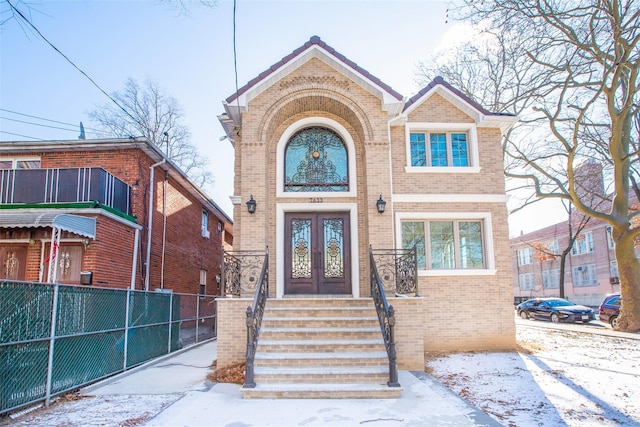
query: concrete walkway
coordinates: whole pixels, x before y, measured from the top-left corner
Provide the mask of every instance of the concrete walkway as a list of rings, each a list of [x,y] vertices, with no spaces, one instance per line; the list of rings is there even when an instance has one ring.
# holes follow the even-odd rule
[[[360,425],[383,426],[500,426],[500,424],[478,409],[470,405],[429,376],[421,372],[400,371],[399,379],[404,389],[399,399],[260,399],[251,400],[242,398],[239,385],[207,382],[206,378],[210,366],[216,356],[216,341],[210,341],[161,358],[83,389],[81,394],[91,396],[181,394],[180,398],[144,423],[146,427],[220,426],[239,427],[258,426],[262,427],[317,426],[356,426]]]

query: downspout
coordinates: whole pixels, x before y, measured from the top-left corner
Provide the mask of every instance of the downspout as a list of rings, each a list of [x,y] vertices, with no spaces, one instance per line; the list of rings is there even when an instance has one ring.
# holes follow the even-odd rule
[[[137,268],[137,263],[139,243],[139,235],[140,237],[139,229],[136,228],[135,231],[134,245],[132,265],[131,283],[130,288],[135,291],[136,272]]]
[[[391,215],[392,223],[391,225],[393,244],[394,249],[396,246],[395,215],[393,199],[393,168],[392,145],[392,141],[390,127],[391,129],[390,122],[399,118],[397,116],[387,121],[388,141],[389,169],[389,175],[390,189],[391,193],[389,197],[390,201]]]
[[[166,158],[162,158],[164,159],[150,166],[150,180],[148,216],[148,224],[147,231],[148,235],[147,250],[146,258],[145,275],[145,291],[149,290],[150,257],[151,255],[152,229],[153,204],[154,188],[154,173],[155,167],[159,166],[166,163]]]
[[[166,204],[167,194],[167,185],[168,171],[165,171],[164,177],[163,190],[163,235],[162,246],[161,267],[161,271],[160,288],[164,290],[164,277],[165,255],[166,236],[167,216]]]

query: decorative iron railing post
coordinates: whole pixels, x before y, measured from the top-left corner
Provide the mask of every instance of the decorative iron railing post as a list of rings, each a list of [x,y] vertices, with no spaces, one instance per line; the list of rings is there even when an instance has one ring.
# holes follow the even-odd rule
[[[372,248],[370,248],[371,293],[378,318],[389,361],[389,376],[388,387],[401,387],[398,381],[397,360],[397,355],[395,345],[394,327],[395,325],[395,313],[393,307],[388,305],[381,279],[377,270]]]
[[[388,322],[389,324],[389,379],[388,386],[393,387],[399,387],[400,385],[398,379],[397,354],[396,350],[395,337],[394,326],[395,328],[395,311],[393,306],[389,306],[388,314],[389,318]]]
[[[249,388],[255,388],[256,385],[254,379],[254,357],[251,357],[251,353],[250,349],[253,345],[254,338],[253,335],[253,324],[254,320],[253,311],[249,305],[246,310],[247,343],[246,365],[245,368],[245,378],[244,387]]]
[[[247,308],[246,313],[247,339],[245,375],[245,382],[243,387],[250,388],[255,388],[254,369],[255,356],[258,342],[261,324],[269,291],[268,270],[269,252],[268,254],[268,247],[265,253],[261,271],[259,278],[257,282],[253,305]],[[255,258],[255,254],[249,256]]]

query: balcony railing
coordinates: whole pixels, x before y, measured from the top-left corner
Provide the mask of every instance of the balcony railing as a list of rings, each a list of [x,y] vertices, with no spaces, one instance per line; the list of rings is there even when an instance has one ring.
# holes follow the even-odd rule
[[[16,204],[97,202],[129,215],[131,214],[130,193],[130,188],[127,184],[101,168],[67,168],[63,169],[22,169],[0,170],[0,204]]]

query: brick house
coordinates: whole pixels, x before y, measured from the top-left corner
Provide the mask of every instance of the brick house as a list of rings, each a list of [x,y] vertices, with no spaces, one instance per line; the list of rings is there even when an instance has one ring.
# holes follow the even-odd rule
[[[363,326],[343,313],[335,320],[327,313],[345,306],[364,314],[362,304],[373,309],[373,252],[379,249],[416,249],[418,289],[408,295],[400,294],[394,285],[385,288],[386,300],[395,308],[395,341],[399,369],[424,369],[424,351],[507,349],[515,346],[505,185],[502,163],[501,136],[518,118],[489,112],[438,77],[409,100],[315,36],[224,100],[225,113],[218,117],[235,149],[234,250],[251,251],[268,250],[269,293],[257,349],[254,393],[245,386],[245,397],[322,397],[321,387],[309,384],[304,392],[292,392],[313,381],[333,384],[326,393],[332,396],[368,397],[345,391],[335,384],[347,382],[371,383],[373,362],[363,359],[359,339],[366,339],[347,327],[371,328],[380,340],[380,326],[373,310],[373,325]],[[240,298],[219,298],[218,365],[223,366],[245,359],[245,341],[236,337],[246,335],[245,310],[253,297],[253,289],[241,289]],[[344,353],[354,354],[353,360],[326,361],[321,353],[335,359],[336,350],[307,342],[311,335],[322,335],[332,322],[340,325],[341,330],[319,339],[343,345]],[[285,317],[301,318],[298,308],[308,307],[310,320],[301,326]],[[287,350],[270,346],[293,336],[297,337]],[[382,281],[399,273],[377,265]],[[347,369],[350,375],[364,370],[358,379],[339,377],[339,370]],[[302,366],[295,373],[276,370],[285,366]],[[342,335],[352,333],[359,338],[346,342],[339,341]],[[286,352],[304,354],[297,359],[283,356]],[[306,352],[299,346],[305,344],[317,350]],[[387,369],[384,359],[377,366]]]
[[[142,138],[93,140],[4,142],[0,146],[0,275],[2,279],[89,285],[142,290],[170,289],[175,292],[214,295],[220,295],[220,262],[223,245],[232,248],[232,220],[154,145]]]

